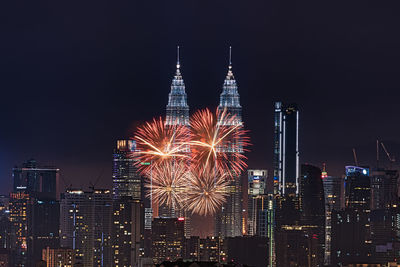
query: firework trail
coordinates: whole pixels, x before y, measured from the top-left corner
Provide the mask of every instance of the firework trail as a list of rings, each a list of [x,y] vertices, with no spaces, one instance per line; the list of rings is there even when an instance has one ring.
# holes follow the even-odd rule
[[[224,174],[219,173],[218,171],[212,168],[199,168],[195,170],[192,170],[188,176],[189,178],[189,183],[187,187],[186,194],[186,208],[193,213],[201,215],[213,215],[222,205],[226,201],[227,191],[227,187],[229,183]]]
[[[247,145],[249,145],[249,140],[246,136],[247,131],[245,131],[242,124],[237,122],[236,117],[229,114],[225,110],[221,111],[218,110],[214,113],[207,109],[196,112],[191,118],[191,132],[190,141],[193,163],[196,168],[203,165],[207,168],[217,168],[220,173],[228,173],[230,177],[239,175],[247,166],[245,162],[246,157],[243,154]]]
[[[179,161],[183,159],[188,159],[189,155],[185,151],[188,143],[189,131],[187,127],[181,125],[165,126],[164,122],[161,117],[158,119],[153,119],[153,121],[145,123],[142,127],[138,128],[134,137],[137,144],[137,152],[135,152],[133,156],[136,160],[137,167],[144,173],[147,173],[153,167],[170,160]],[[148,163],[148,165],[144,165],[143,163]],[[152,166],[149,165],[150,162]]]
[[[184,206],[185,200],[185,191],[187,187],[187,166],[181,162],[163,161],[163,162],[154,166],[151,172],[151,176],[147,177],[145,186],[148,190],[147,197],[152,197],[155,201],[159,203],[163,203],[171,208],[180,208]]]

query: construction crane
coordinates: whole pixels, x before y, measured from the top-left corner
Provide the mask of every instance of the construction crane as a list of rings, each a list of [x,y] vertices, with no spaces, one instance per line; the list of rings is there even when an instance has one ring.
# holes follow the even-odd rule
[[[353,154],[356,167],[357,165],[358,167],[358,162],[355,148],[353,148]]]
[[[387,156],[389,160],[390,164],[390,169],[392,169],[392,165],[395,161],[395,158],[390,156],[389,152],[388,151],[384,145],[382,141],[381,144],[381,145]]]

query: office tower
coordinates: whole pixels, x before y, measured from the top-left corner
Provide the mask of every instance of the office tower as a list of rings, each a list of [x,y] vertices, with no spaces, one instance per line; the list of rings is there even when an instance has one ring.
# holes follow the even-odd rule
[[[177,48],[177,57],[176,72],[174,77],[172,81],[171,88],[168,99],[168,103],[166,107],[166,118],[165,125],[168,126],[179,125],[183,125],[189,127],[189,107],[187,103],[187,96],[185,90],[185,85],[181,73],[180,67],[179,46]],[[168,207],[163,204],[159,206],[158,216],[163,217],[185,217],[185,235],[189,238],[191,231],[191,223],[190,225],[191,218],[188,213],[184,210],[179,210],[175,207]],[[188,153],[190,152],[190,148],[187,146],[181,150]]]
[[[136,265],[143,246],[143,241],[141,233],[145,239],[149,233],[144,233],[144,209],[142,199],[144,195],[142,191],[142,180],[133,158],[132,155],[136,150],[136,143],[132,140],[118,140],[117,145],[113,155],[113,200],[112,223],[112,248],[113,266],[132,266]],[[147,208],[151,209],[150,202],[145,202],[148,204]],[[151,219],[148,226],[151,230]],[[152,211],[148,210],[150,213],[152,218]]]
[[[12,251],[13,257],[13,261],[16,266],[28,266],[28,253],[29,225],[31,197],[27,194],[22,192],[15,193],[10,193],[10,210],[11,236],[11,242],[10,247]]]
[[[389,170],[382,168],[371,170],[370,174],[371,180],[371,210],[388,208],[394,206],[392,205],[397,205],[399,196],[398,191],[398,184],[399,174],[397,170]]]
[[[54,248],[46,247],[46,248],[42,250],[42,260],[46,262],[46,266],[49,267],[57,267],[61,266],[66,267],[73,267],[75,263],[75,254],[73,249],[69,248]]]
[[[330,264],[331,247],[331,235],[332,237],[331,225],[332,211],[334,210],[338,211],[344,208],[344,179],[341,177],[337,177],[329,176],[326,172],[321,175],[322,179],[324,188],[325,200],[325,264],[328,265]]]
[[[346,166],[345,189],[345,202],[346,208],[349,208],[365,212],[369,212],[371,205],[371,183],[369,175],[369,169],[361,167],[353,166]]]
[[[122,197],[113,201],[113,213],[112,236],[113,262],[112,266],[135,266],[138,262],[143,242],[142,238],[143,230],[143,206],[140,200],[129,197]]]
[[[299,111],[296,104],[285,105],[281,102],[275,102],[274,125],[274,151],[273,155],[274,179],[279,181],[277,191],[280,195],[293,194],[299,194],[299,177],[300,173],[299,160]]]
[[[59,199],[59,169],[52,167],[40,167],[34,159],[31,159],[23,164],[21,167],[17,167],[13,168],[13,179],[14,183],[13,188],[13,192],[24,192],[32,195],[49,198],[50,199]]]
[[[69,189],[61,195],[60,214],[60,241],[61,247],[75,249],[76,257],[80,258],[84,267],[101,266],[111,266],[111,239],[110,241],[112,219],[111,215],[112,209],[112,198],[109,190],[97,189],[92,188],[91,191],[75,190]]]
[[[59,238],[60,220],[60,208],[59,201],[52,199],[45,199],[43,198],[39,199],[32,196],[30,205],[28,207],[30,216],[28,219],[28,230],[29,234],[28,245],[28,255],[31,260],[38,261],[42,259],[42,250],[47,247],[51,247],[54,248],[59,247],[60,242]]]
[[[5,249],[9,249],[10,247],[10,235],[11,233],[9,215],[10,215],[9,206],[9,198],[8,196],[0,195],[0,248]]]
[[[184,254],[184,250],[185,240],[184,230],[185,218],[181,217],[177,218],[154,218],[153,222],[152,233],[152,257],[155,263],[160,263],[165,260],[170,261],[174,261],[183,258]]]
[[[371,184],[369,174],[369,169],[356,166],[346,166],[345,187],[345,209],[338,211],[332,210],[332,215],[331,258],[331,264],[345,264],[359,262],[368,263],[371,259],[371,227],[370,229]]]
[[[59,202],[58,187],[59,169],[52,167],[43,167],[38,165],[36,161],[32,159],[26,162],[20,167],[13,168],[13,175],[14,185],[13,192],[10,199],[10,213],[12,217],[11,232],[12,246],[15,252],[15,260],[16,264],[23,264],[26,258],[30,260],[26,263],[30,266],[41,259],[42,249],[48,246],[54,247],[59,246]],[[13,245],[22,246],[19,248]]]
[[[306,164],[301,166],[300,187],[300,199],[301,219],[301,223],[303,230],[308,238],[311,245],[308,249],[309,257],[311,266],[324,266],[325,234],[325,199],[323,183],[321,175],[321,170],[317,167]]]
[[[257,170],[249,169],[248,172],[248,230],[248,235],[267,236],[268,229],[267,228],[267,219],[268,203],[267,180],[267,170]]]
[[[113,177],[113,198],[120,198],[126,196],[132,197],[134,199],[141,199],[141,176],[140,176],[136,166],[134,164],[134,160],[132,157],[132,153],[134,153],[136,149],[136,145],[135,141],[131,140],[117,140],[117,145],[113,155],[113,165],[112,169]]]
[[[228,195],[225,202],[215,217],[215,236],[229,237],[242,236],[242,178],[238,175],[234,175],[236,176],[228,187],[227,192]],[[218,123],[222,127],[229,124],[238,125],[242,125],[242,109],[240,103],[240,97],[238,91],[238,87],[232,71],[232,67],[231,60],[229,60],[228,72],[223,85],[223,89],[220,98],[220,103],[217,109],[221,112],[225,111],[236,119],[229,121],[225,121],[219,120]],[[229,144],[226,152],[229,157],[234,157],[229,155],[233,148],[229,148]],[[239,146],[237,153],[243,153],[243,149]]]

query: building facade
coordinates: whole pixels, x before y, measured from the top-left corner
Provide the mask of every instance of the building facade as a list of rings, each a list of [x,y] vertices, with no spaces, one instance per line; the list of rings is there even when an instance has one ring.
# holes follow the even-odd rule
[[[292,194],[299,194],[299,177],[300,173],[299,156],[299,111],[296,104],[285,105],[281,102],[275,102],[274,125],[274,151],[273,155],[274,179],[279,181],[277,190],[281,195]]]
[[[220,211],[215,215],[215,236],[230,237],[241,236],[243,232],[242,226],[243,216],[242,212],[243,208],[242,197],[242,178],[238,175],[234,175],[233,180],[227,190],[227,198]],[[241,125],[243,124],[242,119],[242,108],[240,104],[240,97],[238,91],[238,87],[232,71],[232,64],[229,62],[228,72],[223,84],[223,89],[220,98],[220,103],[218,107],[220,113],[225,112],[231,116],[234,116],[234,119],[229,121],[224,121],[219,119],[218,124],[223,126],[228,124]],[[237,146],[237,151],[233,151],[236,153],[243,153],[243,149],[239,146]],[[233,148],[228,148],[228,155]]]
[[[338,177],[328,176],[327,173],[322,175],[322,179],[324,188],[325,200],[325,263],[326,265],[330,264],[331,249],[331,245],[332,229],[331,230],[332,211],[334,210],[338,211],[344,209],[344,180],[342,177]]]
[[[177,218],[154,218],[153,222],[152,235],[152,258],[155,263],[160,263],[166,260],[169,261],[173,261],[184,258],[185,238],[184,228],[185,220],[184,216]]]
[[[41,197],[45,197],[51,199],[59,199],[59,169],[52,167],[40,167],[35,159],[31,159],[24,163],[23,163],[21,167],[16,167],[12,169],[13,177],[13,192],[23,192],[28,193],[36,196],[40,194]]]
[[[111,247],[112,201],[111,190],[97,189],[92,188],[92,190],[88,191],[69,189],[61,195],[60,212],[60,245],[64,248],[72,248],[75,252],[76,257],[81,261],[84,267],[103,266],[111,266],[112,261],[111,252]]]
[[[267,182],[268,174],[267,170],[258,170],[248,169],[248,206],[247,210],[248,214],[248,218],[247,222],[248,226],[248,235],[254,236],[252,235],[262,236],[266,237],[268,233],[267,217],[268,215],[268,199]]]

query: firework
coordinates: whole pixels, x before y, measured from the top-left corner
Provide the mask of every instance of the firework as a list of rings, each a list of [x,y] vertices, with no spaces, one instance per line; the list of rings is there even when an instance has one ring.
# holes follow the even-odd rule
[[[187,188],[186,199],[186,208],[193,213],[201,215],[211,215],[215,213],[222,205],[226,201],[227,191],[227,187],[230,183],[225,178],[223,174],[219,173],[217,170],[208,168],[199,168],[199,169],[191,171],[188,177],[190,178]]]
[[[146,179],[145,187],[149,189],[147,196],[151,198],[152,197],[156,202],[164,204],[171,208],[179,208],[184,206],[184,193],[186,188],[187,180],[187,170],[186,165],[181,162],[165,161],[161,163],[154,166],[149,174]]]
[[[133,154],[137,165],[141,171],[148,172],[152,168],[149,164],[150,162],[153,167],[165,161],[173,159],[177,161],[184,158],[189,158],[188,153],[185,151],[189,149],[187,144],[189,135],[188,128],[180,125],[165,126],[164,122],[160,116],[159,120],[155,119],[151,122],[146,123],[136,131],[134,138],[137,143],[137,152]]]
[[[249,142],[242,124],[238,122],[237,118],[229,114],[225,110],[212,113],[209,109],[197,111],[191,118],[191,133],[190,142],[194,166],[197,167],[203,165],[207,168],[217,168],[220,173],[227,173],[232,177],[240,174],[247,166],[245,162],[246,157],[242,154]]]

